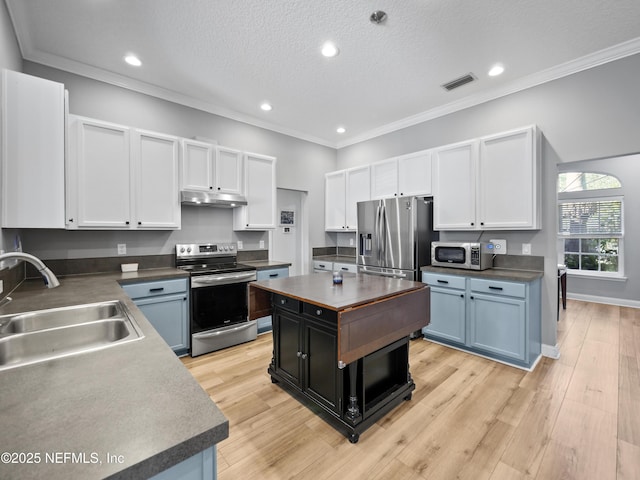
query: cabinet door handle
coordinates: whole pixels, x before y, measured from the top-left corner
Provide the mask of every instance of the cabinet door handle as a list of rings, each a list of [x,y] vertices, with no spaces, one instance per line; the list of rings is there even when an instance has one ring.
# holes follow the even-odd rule
[[[128,225],[131,223],[128,221],[126,221],[125,224]]]
[[[322,315],[323,311],[321,309],[317,309],[316,311],[316,315]]]
[[[285,299],[281,299],[280,301],[281,305],[285,305],[287,301]]]
[[[504,289],[501,287],[489,286],[489,289],[494,290],[502,291]]]
[[[438,283],[447,284],[449,283],[449,281],[443,280],[438,279],[437,281]]]
[[[302,353],[301,357],[304,361],[305,360],[308,358],[308,355],[304,353]]]
[[[296,354],[298,358],[300,358],[302,354],[302,352],[298,351]]]
[[[142,225],[142,222],[140,221],[136,222],[139,224],[137,225]]]
[[[473,300],[474,300],[474,296],[470,296],[470,299]]]
[[[153,293],[162,292],[164,289],[164,287],[158,287],[156,288],[151,288],[150,287],[149,292],[155,292]]]
[[[463,298],[464,298],[464,294],[460,294],[460,297]]]

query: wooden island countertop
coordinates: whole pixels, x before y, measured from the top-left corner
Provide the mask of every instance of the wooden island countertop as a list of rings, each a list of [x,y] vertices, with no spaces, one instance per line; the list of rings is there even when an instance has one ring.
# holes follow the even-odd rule
[[[300,302],[336,312],[336,319],[338,331],[338,364],[343,366],[418,330],[429,324],[430,314],[430,295],[429,288],[425,283],[365,274],[344,274],[342,284],[334,285],[330,274],[311,274],[250,283],[250,306],[249,319],[255,319],[272,313],[272,294],[283,296]]]

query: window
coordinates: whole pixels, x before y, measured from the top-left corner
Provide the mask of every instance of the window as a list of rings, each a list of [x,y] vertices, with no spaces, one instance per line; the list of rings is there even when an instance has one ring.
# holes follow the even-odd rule
[[[587,172],[565,172],[558,175],[558,232],[562,257],[560,261],[572,270],[587,274],[602,276],[623,276],[623,206],[622,185],[616,177],[604,174]]]

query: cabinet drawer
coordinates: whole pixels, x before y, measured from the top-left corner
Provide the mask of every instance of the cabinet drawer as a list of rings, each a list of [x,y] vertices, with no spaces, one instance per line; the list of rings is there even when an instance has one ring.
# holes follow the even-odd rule
[[[315,305],[307,303],[303,303],[303,313],[311,317],[321,319],[336,324],[336,312],[332,310],[328,309]]]
[[[183,293],[188,291],[188,287],[187,283],[188,279],[184,278],[179,279],[165,280],[128,284],[122,285],[123,290],[133,299],[178,293]]]
[[[273,301],[274,305],[284,309],[292,312],[299,313],[300,309],[301,302],[297,300],[284,296],[277,294],[273,294]]]
[[[284,278],[289,276],[288,266],[281,268],[265,270],[261,270],[257,271],[256,276],[257,280],[266,280],[278,278]]]
[[[323,270],[332,271],[333,267],[333,263],[331,262],[314,260],[314,269],[317,270]]]
[[[338,271],[354,273],[357,273],[357,267],[355,264],[343,263],[333,263],[333,270]]]
[[[432,286],[446,287],[447,288],[465,289],[465,284],[466,278],[461,276],[451,275],[447,275],[432,273],[422,272],[422,282]]]
[[[481,279],[472,278],[470,281],[470,287],[471,291],[500,295],[522,298],[525,298],[526,294],[526,288],[525,284]]]

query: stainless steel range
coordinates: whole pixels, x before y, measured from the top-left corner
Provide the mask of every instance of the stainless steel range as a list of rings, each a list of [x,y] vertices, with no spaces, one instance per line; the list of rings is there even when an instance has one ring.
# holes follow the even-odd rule
[[[256,279],[256,268],[236,262],[237,254],[234,244],[176,244],[176,267],[188,271],[191,277],[191,309],[190,316],[191,356],[196,356],[256,339],[257,335],[257,321],[248,321],[248,283]]]

